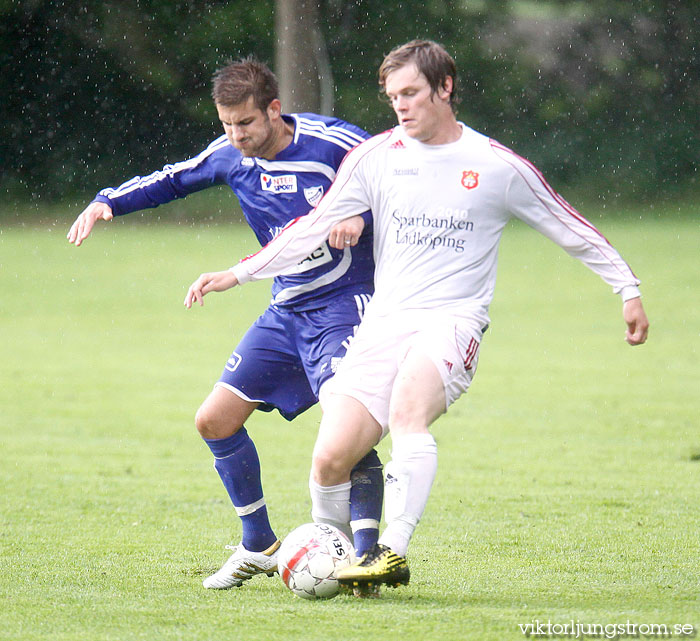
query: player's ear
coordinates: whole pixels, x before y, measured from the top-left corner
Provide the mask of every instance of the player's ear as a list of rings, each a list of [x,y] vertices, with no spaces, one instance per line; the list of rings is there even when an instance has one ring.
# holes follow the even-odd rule
[[[268,118],[273,120],[279,118],[281,114],[281,101],[275,97],[269,104],[266,111]]]
[[[438,92],[438,97],[442,100],[449,100],[454,88],[454,82],[452,76],[446,76],[443,84],[440,88]]]

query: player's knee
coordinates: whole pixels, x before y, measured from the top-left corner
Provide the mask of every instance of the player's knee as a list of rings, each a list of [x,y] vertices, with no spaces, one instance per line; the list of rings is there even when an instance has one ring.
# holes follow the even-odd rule
[[[329,451],[324,450],[322,451],[315,451],[312,458],[311,475],[312,479],[321,485],[327,486],[340,484],[349,480],[352,467],[352,462],[346,460],[341,456]]]
[[[239,430],[241,426],[226,418],[219,412],[209,404],[205,403],[197,411],[195,417],[195,426],[201,437],[205,439],[217,439],[226,438],[232,435]]]
[[[212,436],[213,424],[212,418],[204,404],[197,411],[195,415],[195,426],[197,430],[202,438],[216,438]]]

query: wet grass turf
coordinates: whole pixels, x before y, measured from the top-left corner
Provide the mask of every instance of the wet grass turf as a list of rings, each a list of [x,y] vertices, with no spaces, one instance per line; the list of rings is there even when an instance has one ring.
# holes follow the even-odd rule
[[[268,283],[207,297],[205,307],[186,311],[181,304],[188,285],[202,271],[225,268],[256,248],[250,231],[235,225],[142,225],[127,221],[104,225],[78,250],[65,242],[66,223],[0,229],[0,397],[1,417],[0,630],[1,639],[263,639],[524,639],[519,624],[542,623],[700,625],[697,576],[700,553],[700,446],[698,262],[699,229],[692,217],[667,217],[662,214],[643,219],[593,219],[639,274],[652,327],[649,344],[633,349],[624,343],[620,304],[606,284],[523,224],[508,229],[502,242],[498,288],[473,390],[432,428],[439,445],[439,470],[431,499],[410,551],[412,583],[372,601],[340,597],[323,603],[294,598],[277,578],[257,577],[237,591],[203,591],[200,580],[226,558],[225,544],[238,541],[239,527],[193,424],[193,413],[211,388],[236,341],[268,302]],[[273,414],[259,413],[247,424],[262,458],[265,491],[274,527],[280,536],[308,519],[307,474],[319,413],[315,408],[290,424]],[[380,447],[386,461],[389,442]]]

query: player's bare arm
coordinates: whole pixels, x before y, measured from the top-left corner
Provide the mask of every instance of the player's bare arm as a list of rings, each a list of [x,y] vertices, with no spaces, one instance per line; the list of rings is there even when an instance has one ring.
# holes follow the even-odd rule
[[[203,273],[190,287],[185,298],[184,303],[185,307],[189,309],[196,300],[202,307],[204,303],[203,298],[207,293],[225,291],[239,284],[235,275],[229,270],[209,273]]]
[[[626,338],[627,343],[633,346],[639,345],[645,343],[648,335],[649,323],[640,298],[633,298],[625,302],[623,308],[623,316],[624,320],[627,325]]]
[[[361,215],[357,215],[346,219],[334,225],[329,234],[329,242],[330,246],[336,249],[342,249],[347,246],[355,246],[358,242],[365,225],[365,221]]]
[[[81,213],[74,222],[67,235],[69,242],[79,246],[89,235],[96,221],[101,220],[110,221],[113,217],[113,213],[111,207],[105,203],[99,202],[91,202]]]

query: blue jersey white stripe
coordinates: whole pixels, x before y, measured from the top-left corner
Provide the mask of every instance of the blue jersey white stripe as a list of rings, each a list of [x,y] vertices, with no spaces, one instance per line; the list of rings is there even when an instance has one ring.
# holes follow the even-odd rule
[[[335,168],[324,163],[311,161],[271,161],[264,159],[256,158],[256,163],[263,169],[269,172],[273,171],[286,172],[314,172],[324,174],[331,182],[337,173]]]
[[[285,120],[294,126],[293,142],[272,160],[245,158],[229,142],[226,136],[220,136],[195,157],[173,164],[166,164],[163,169],[143,177],[137,176],[117,187],[101,190],[95,199],[109,204],[116,216],[155,207],[214,185],[228,184],[236,194],[247,222],[261,245],[266,244],[289,222],[308,213],[316,205],[328,189],[347,151],[370,136],[366,132],[341,120],[313,114],[284,115]],[[326,244],[303,261],[295,272],[274,278],[272,291],[274,304],[299,310],[313,309],[327,304],[328,297],[338,294],[371,294],[373,278],[372,235],[369,228],[354,248],[336,251]]]
[[[336,126],[327,126],[322,120],[312,120],[298,115],[296,119],[300,125],[294,133],[305,134],[334,142],[342,146],[348,151],[365,139],[353,133]]]
[[[167,177],[172,177],[175,173],[197,167],[205,158],[219,149],[231,145],[225,135],[211,143],[203,152],[191,159],[172,164],[166,164],[162,170],[154,172],[146,177],[136,177],[124,183],[116,189],[106,188],[99,193],[112,199],[125,195],[135,190],[144,188],[157,183]]]
[[[343,255],[340,261],[329,271],[327,271],[313,280],[283,289],[274,296],[272,303],[278,305],[289,301],[304,293],[313,291],[325,285],[331,284],[336,281],[342,276],[346,274],[352,263],[352,258],[351,249],[348,247],[343,250]]]

